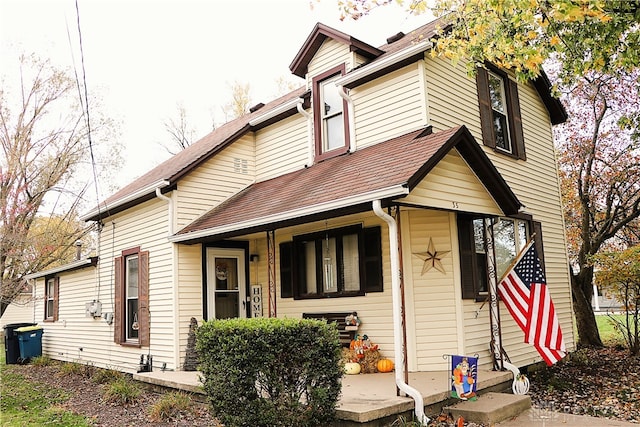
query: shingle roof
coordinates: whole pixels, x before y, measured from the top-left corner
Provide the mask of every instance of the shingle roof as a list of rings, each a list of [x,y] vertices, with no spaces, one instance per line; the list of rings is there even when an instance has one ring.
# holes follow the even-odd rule
[[[178,179],[198,166],[239,137],[255,128],[250,125],[251,121],[269,111],[295,99],[309,95],[304,86],[269,103],[259,109],[219,127],[186,149],[177,154],[124,187],[106,199],[98,206],[81,218],[85,220],[97,220],[154,197],[154,188],[149,188],[160,182],[167,182],[164,192],[174,188]],[[320,24],[316,26],[304,44],[308,49],[300,51],[292,64],[297,69],[306,68],[306,61],[310,60],[314,50],[320,47],[313,42],[314,33],[322,40],[331,34],[344,42],[352,44],[353,48],[374,59],[364,66],[380,61],[402,50],[434,36],[439,28],[439,21],[432,21],[391,42],[376,49],[343,33]],[[556,124],[566,119],[566,113],[557,99],[550,96],[548,81],[542,78],[534,82],[552,116],[552,123]],[[295,107],[288,113],[293,114]],[[373,79],[376,74],[368,77]]]
[[[404,196],[423,179],[434,166],[453,148],[457,148],[489,190],[505,212],[514,213],[520,206],[518,200],[466,128],[462,126],[433,134],[430,127],[409,133],[358,151],[331,158],[307,168],[265,181],[256,183],[230,198],[178,232],[172,240],[181,241],[227,237],[289,224],[303,223],[315,215],[336,216],[341,209],[355,211],[371,210],[371,201],[383,198],[392,199]]]

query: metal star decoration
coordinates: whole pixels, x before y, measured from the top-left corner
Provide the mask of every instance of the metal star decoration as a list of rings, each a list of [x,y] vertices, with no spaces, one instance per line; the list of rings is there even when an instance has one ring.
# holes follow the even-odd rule
[[[432,268],[436,269],[442,273],[446,273],[445,269],[440,260],[451,251],[437,251],[431,237],[429,241],[426,253],[424,252],[414,253],[414,255],[418,257],[424,261],[422,269],[421,275],[423,275]]]

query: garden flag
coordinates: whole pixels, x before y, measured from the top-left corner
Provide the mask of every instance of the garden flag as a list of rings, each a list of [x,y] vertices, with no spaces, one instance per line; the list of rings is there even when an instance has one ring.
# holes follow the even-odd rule
[[[477,369],[478,359],[479,358],[459,355],[451,355],[451,396],[463,400],[477,400],[476,394],[477,384]]]
[[[533,240],[531,240],[516,260],[513,266],[506,274],[498,285],[498,293],[516,322],[525,334],[525,342],[534,345],[537,350],[548,365],[552,365],[566,355],[566,349],[558,319],[550,295]]]

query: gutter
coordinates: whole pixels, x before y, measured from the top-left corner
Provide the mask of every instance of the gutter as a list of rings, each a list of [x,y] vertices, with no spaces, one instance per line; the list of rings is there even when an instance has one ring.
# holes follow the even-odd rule
[[[54,268],[44,271],[37,272],[29,274],[24,276],[24,279],[28,280],[35,279],[49,275],[61,272],[75,270],[87,266],[95,265],[97,261],[97,257],[91,257],[89,258],[80,260]]]
[[[292,109],[296,108],[300,98],[295,98],[285,103],[280,105],[264,114],[257,117],[249,121],[249,126],[255,126],[265,122],[271,119]]]
[[[173,207],[172,198],[166,196],[161,193],[161,187],[157,187],[155,191],[157,197],[162,200],[168,203],[168,234],[170,237],[173,233]]]
[[[279,222],[301,217],[338,209],[369,202],[377,199],[402,196],[409,194],[408,188],[401,184],[379,190],[365,193],[355,196],[335,200],[280,213],[264,216],[258,218],[240,222],[236,222],[221,226],[170,236],[168,240],[175,243],[214,236],[220,234],[262,226],[267,224]]]
[[[166,180],[160,180],[138,190],[124,197],[107,204],[105,204],[101,207],[96,208],[80,217],[80,220],[84,221],[88,221],[92,218],[97,216],[101,213],[105,212],[137,199],[141,197],[152,193],[158,188],[164,188],[169,186],[170,182]]]
[[[429,49],[433,47],[433,43],[429,41],[423,41],[393,54],[392,54],[387,57],[357,69],[342,77],[336,80],[336,85],[341,86],[347,86],[360,80],[372,74],[383,71],[385,69],[395,64]]]
[[[347,102],[347,106],[348,110],[347,112],[349,121],[349,152],[354,152],[357,148],[355,137],[355,120],[354,103],[352,98],[346,91],[343,85],[336,84],[338,90],[338,94]]]
[[[297,111],[306,118],[307,122],[307,127],[308,143],[309,145],[308,150],[306,167],[309,167],[313,165],[314,156],[315,152],[315,146],[313,138],[313,130],[312,132],[313,124],[313,118],[312,114],[308,113],[303,107],[304,99],[299,97],[296,104]]]
[[[403,360],[404,360],[402,348],[402,321],[401,313],[402,307],[400,283],[400,273],[397,224],[393,218],[382,210],[381,204],[381,200],[373,200],[373,210],[376,215],[387,223],[389,231],[392,289],[394,340],[395,376],[396,384],[399,389],[414,399],[415,402],[414,411],[417,421],[427,426],[429,419],[424,412],[424,401],[420,392],[407,384],[404,380],[405,371]]]

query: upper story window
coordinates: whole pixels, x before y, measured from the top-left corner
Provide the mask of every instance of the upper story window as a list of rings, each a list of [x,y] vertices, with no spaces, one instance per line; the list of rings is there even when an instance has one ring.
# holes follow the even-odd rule
[[[359,226],[348,227],[293,237],[293,241],[280,244],[281,297],[314,298],[362,295],[368,292],[382,292],[382,264],[380,227],[363,228]]]
[[[484,68],[477,68],[477,85],[479,101],[483,143],[499,152],[519,159],[526,160],[517,84],[516,82],[508,78],[507,74],[494,67],[488,66],[488,70]]]
[[[486,300],[488,293],[488,273],[489,269],[487,253],[487,244],[485,230],[485,221],[493,230],[493,235],[495,259],[496,279],[500,280],[515,258],[525,246],[532,233],[531,229],[536,228],[536,235],[541,234],[540,223],[526,219],[512,218],[501,218],[491,224],[491,220],[464,214],[459,214],[457,220],[461,267],[462,297],[466,299]],[[535,241],[540,254],[542,254],[541,235]]]
[[[503,150],[510,153],[512,152],[511,142],[509,136],[508,115],[505,90],[503,79],[492,72],[488,72],[488,76],[489,90],[493,115],[493,125],[496,148]]]
[[[54,321],[58,320],[58,306],[59,284],[59,277],[50,277],[45,280],[45,299],[44,316],[44,320],[49,321]]]
[[[149,277],[148,268],[149,252],[142,251],[137,247],[122,252],[122,256],[116,257],[114,261],[115,265],[115,285],[114,342],[125,345],[148,346],[150,337],[149,324]]]
[[[316,152],[316,160],[322,160],[326,158],[345,153],[349,148],[347,106],[346,102],[339,94],[335,81],[345,73],[345,66],[341,65],[313,78],[313,100],[314,122],[314,132]]]

